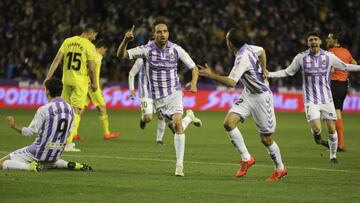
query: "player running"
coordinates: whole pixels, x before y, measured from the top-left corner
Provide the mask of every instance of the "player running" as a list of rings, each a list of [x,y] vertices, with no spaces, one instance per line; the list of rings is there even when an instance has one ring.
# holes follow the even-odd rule
[[[271,158],[275,164],[275,169],[270,177],[265,180],[270,182],[277,181],[286,176],[288,171],[282,160],[280,150],[276,142],[272,139],[272,135],[275,131],[276,123],[272,93],[262,72],[266,69],[266,54],[263,48],[258,46],[249,45],[245,43],[245,34],[243,30],[237,29],[230,29],[226,36],[226,40],[229,50],[235,54],[235,62],[229,76],[221,76],[214,73],[205,63],[205,67],[200,66],[199,75],[209,78],[229,87],[235,87],[239,80],[245,86],[241,96],[233,105],[226,115],[224,123],[224,127],[234,146],[239,152],[242,160],[240,164],[240,168],[235,175],[242,178],[247,172],[248,168],[255,164],[255,159],[248,151],[241,133],[237,126],[240,121],[243,122],[250,114],[253,117],[262,142]]]
[[[303,81],[302,90],[303,88],[303,97],[306,116],[316,143],[321,145],[321,123],[320,119],[323,119],[326,123],[329,134],[328,144],[330,151],[330,159],[331,163],[335,164],[339,163],[336,156],[338,141],[338,137],[335,126],[335,122],[337,118],[330,87],[330,75],[333,66],[343,70],[360,70],[360,66],[350,64],[346,64],[333,54],[320,48],[321,42],[320,35],[316,32],[310,32],[307,36],[307,45],[309,49],[296,55],[291,64],[285,69],[279,71],[267,73],[269,78],[280,78],[294,75],[297,71],[301,69]]]
[[[197,92],[197,88],[198,70],[196,65],[185,50],[178,45],[168,41],[169,34],[167,21],[163,20],[156,20],[153,25],[153,30],[154,40],[145,45],[126,50],[128,43],[134,39],[133,31],[135,27],[133,26],[131,30],[126,33],[123,40],[119,46],[117,53],[117,56],[122,59],[133,59],[142,58],[146,60],[146,72],[147,72],[152,96],[156,110],[160,113],[173,130],[174,134],[174,143],[176,154],[176,165],[175,176],[184,176],[183,168],[183,164],[185,148],[185,129],[190,122],[196,122],[200,125],[201,123],[199,119],[195,120],[194,115],[191,119],[182,119],[183,109],[183,95],[177,72],[178,65],[178,61],[181,60],[187,68],[192,69],[192,79],[189,84],[191,93]]]

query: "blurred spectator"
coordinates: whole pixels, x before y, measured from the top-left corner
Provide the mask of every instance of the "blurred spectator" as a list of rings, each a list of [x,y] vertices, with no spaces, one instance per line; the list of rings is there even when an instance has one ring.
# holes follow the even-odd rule
[[[71,1],[65,0],[47,1],[43,0],[2,0],[0,6],[0,78],[19,79],[32,79],[43,80],[46,72],[63,39],[81,32],[81,28],[88,22],[98,23],[102,31],[100,35],[113,42],[114,46],[110,50],[111,56],[106,57],[102,74],[108,81],[126,81],[128,72],[132,64],[125,61],[121,61],[115,57],[117,46],[122,38],[121,33],[130,28],[132,24],[136,25],[135,36],[135,43],[142,44],[146,43],[151,36],[151,24],[157,16],[166,16],[172,21],[169,28],[171,34],[170,39],[178,43],[188,51],[196,62],[202,64],[206,62],[219,73],[228,74],[234,57],[227,52],[224,37],[228,29],[235,26],[243,28],[246,32],[250,43],[263,46],[267,52],[269,69],[273,71],[280,67],[285,68],[296,53],[306,49],[306,45],[303,39],[307,32],[314,30],[318,30],[325,35],[332,29],[342,31],[345,36],[344,46],[348,48],[353,55],[355,59],[359,61],[360,27],[358,26],[360,19],[360,3],[355,0],[342,1],[338,0],[322,0],[310,1],[296,0],[292,1],[282,0],[273,1],[269,0],[256,0],[252,1],[238,0],[189,0],[185,1],[163,0],[132,0],[126,1],[104,0]],[[272,82],[278,85],[301,85],[300,76]],[[360,86],[360,74],[352,73],[350,77],[353,86]],[[201,77],[200,82],[210,82]]]

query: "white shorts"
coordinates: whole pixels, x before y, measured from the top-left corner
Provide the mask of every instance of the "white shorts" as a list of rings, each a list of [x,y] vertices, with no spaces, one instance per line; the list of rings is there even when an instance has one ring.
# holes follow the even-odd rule
[[[255,122],[257,129],[259,133],[267,134],[271,134],[275,132],[276,124],[276,119],[274,111],[273,98],[272,94],[270,92],[266,92],[259,94],[251,94],[243,92],[241,96],[233,105],[229,112],[235,113],[239,115],[243,121],[251,114]]]
[[[28,164],[35,160],[37,160],[33,155],[26,150],[27,148],[28,147],[24,147],[22,148],[10,153],[9,156],[10,156],[10,160],[16,160],[16,161]],[[57,160],[53,161],[55,162],[42,162],[42,164],[43,168],[48,169],[56,168],[56,164],[55,164]]]
[[[24,147],[22,148],[10,153],[9,155],[11,160],[15,160],[23,163],[30,163],[34,160],[36,160],[34,156],[26,150],[27,148],[28,147]]]
[[[177,91],[167,96],[159,99],[155,99],[154,101],[154,105],[156,109],[156,111],[160,113],[160,115],[164,118],[167,123],[170,123],[172,120],[172,115],[177,114],[183,114],[183,95],[182,91]]]
[[[322,104],[315,104],[309,103],[311,104],[305,104],[305,110],[307,121],[310,122],[317,119],[328,120],[337,120],[335,107],[333,102],[328,102],[330,103]]]
[[[153,99],[149,98],[142,98],[140,99],[141,105],[141,109],[142,115],[152,115],[154,112],[154,107],[153,109],[154,104]]]

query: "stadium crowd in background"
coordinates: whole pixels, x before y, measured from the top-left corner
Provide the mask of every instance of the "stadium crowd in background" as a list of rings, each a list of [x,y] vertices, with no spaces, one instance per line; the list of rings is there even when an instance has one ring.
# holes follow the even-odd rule
[[[166,0],[144,1],[124,1],[120,2],[112,0],[64,1],[66,0],[50,1],[40,0],[34,1],[6,0],[0,2],[0,73],[0,79],[32,79],[43,80],[52,60],[63,40],[75,34],[81,33],[81,28],[88,22],[96,23],[101,29],[99,38],[105,38],[114,44],[118,44],[122,38],[118,33],[124,33],[131,25],[136,24],[135,39],[131,47],[141,44],[145,44],[151,36],[151,26],[156,16],[167,16],[172,21],[169,32],[173,33],[170,39],[177,42],[188,51],[192,58],[204,60],[195,62],[200,65],[206,62],[220,74],[228,74],[232,66],[233,56],[226,50],[225,35],[227,30],[232,27],[240,27],[245,30],[250,44],[257,44],[263,47],[267,51],[268,59],[268,68],[273,72],[280,66],[285,67],[290,64],[290,60],[299,52],[304,51],[305,42],[304,37],[309,31],[318,30],[323,36],[323,48],[325,48],[325,41],[327,33],[332,30],[342,31],[345,37],[342,45],[349,49],[356,60],[360,56],[360,50],[357,46],[360,42],[360,27],[356,26],[360,20],[360,4],[353,0],[343,2],[339,0],[311,1],[296,0],[292,1],[281,0],[275,1],[264,0],[246,1],[209,0],[199,1],[175,1]],[[109,81],[127,82],[128,74],[133,62],[121,61],[116,58],[116,46],[112,46],[106,59],[102,71],[102,77]],[[301,77],[298,73],[296,78],[277,80],[272,83],[281,86],[301,86]],[[360,75],[353,72],[350,76],[351,85],[360,86]],[[191,79],[191,70],[184,75],[186,82]],[[202,78],[200,82],[211,83],[211,80]]]

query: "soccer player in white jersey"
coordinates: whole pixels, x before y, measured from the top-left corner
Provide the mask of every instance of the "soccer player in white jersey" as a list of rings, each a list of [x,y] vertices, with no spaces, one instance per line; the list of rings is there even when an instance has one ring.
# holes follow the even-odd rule
[[[346,64],[333,54],[320,48],[321,42],[320,35],[316,32],[310,32],[307,37],[307,45],[309,49],[296,55],[291,64],[285,69],[279,71],[267,73],[269,78],[278,78],[292,76],[299,70],[301,70],[303,81],[302,90],[303,88],[303,96],[306,116],[314,136],[315,141],[317,144],[321,144],[321,123],[320,119],[322,119],[326,122],[329,134],[328,144],[330,151],[330,157],[331,163],[335,164],[338,162],[336,156],[338,142],[338,138],[335,126],[335,122],[337,119],[330,87],[330,77],[332,66],[337,67],[343,70],[347,70],[351,71],[360,70],[360,66],[351,64]]]
[[[36,113],[32,121],[28,127],[22,127],[15,123],[14,117],[10,116],[6,118],[7,125],[15,130],[24,136],[29,136],[38,135],[34,143],[29,146],[19,149],[0,159],[0,169],[14,169],[21,170],[40,171],[42,167],[49,168],[60,168],[84,170],[85,171],[92,170],[92,168],[86,164],[81,164],[74,162],[68,162],[61,159],[60,158],[65,146],[67,137],[68,137],[73,126],[74,116],[74,110],[71,105],[65,102],[61,97],[63,86],[61,80],[53,78],[50,78],[45,82],[46,94],[49,103],[39,108]]]
[[[154,106],[148,79],[147,78],[144,59],[139,58],[135,62],[131,70],[130,69],[128,80],[131,97],[135,99],[135,95],[134,80],[136,75],[138,75],[138,88],[141,105],[141,111],[140,128],[143,129],[146,127],[146,123],[148,123],[152,120],[152,116],[154,111],[153,104]],[[158,118],[156,138],[156,144],[163,145],[163,138],[165,131],[166,123],[162,117],[158,113]]]
[[[230,29],[226,36],[226,40],[229,50],[236,55],[235,62],[229,76],[221,76],[214,73],[205,63],[205,67],[200,66],[199,75],[209,78],[229,87],[235,87],[239,80],[244,85],[244,89],[239,99],[235,102],[225,118],[224,127],[231,140],[232,143],[239,152],[242,160],[240,164],[240,168],[235,175],[242,178],[247,172],[248,168],[255,164],[255,159],[248,151],[241,133],[237,126],[240,121],[243,122],[250,114],[253,117],[262,142],[265,146],[268,153],[275,164],[275,169],[270,177],[266,179],[268,182],[277,181],[287,174],[287,169],[282,161],[280,149],[271,136],[274,133],[276,124],[272,94],[263,75],[263,70],[266,69],[266,54],[263,48],[258,46],[249,45],[245,43],[245,33],[239,29]]]
[[[183,109],[182,99],[183,95],[177,72],[178,61],[181,60],[187,68],[192,69],[192,81],[187,85],[190,85],[190,91],[194,93],[197,92],[197,88],[198,70],[196,65],[185,50],[178,45],[168,41],[169,34],[166,20],[159,19],[155,21],[153,25],[153,30],[154,40],[145,45],[126,50],[129,42],[133,40],[134,36],[133,33],[135,26],[125,34],[124,38],[120,44],[117,52],[117,56],[122,59],[133,59],[142,58],[146,60],[146,68],[152,96],[156,110],[160,113],[167,123],[172,126],[174,134],[174,142],[176,154],[176,165],[175,176],[184,176],[183,169],[183,165],[185,146],[185,135],[184,130],[190,122],[201,124],[200,120],[195,118],[194,115],[182,119]]]

